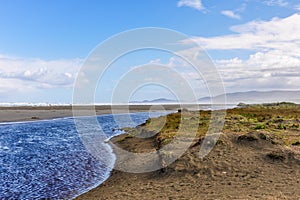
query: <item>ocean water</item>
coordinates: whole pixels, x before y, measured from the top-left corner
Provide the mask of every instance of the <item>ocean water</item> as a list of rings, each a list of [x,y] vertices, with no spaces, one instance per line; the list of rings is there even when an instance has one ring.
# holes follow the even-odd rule
[[[0,123],[0,199],[38,199],[42,198],[61,199],[66,199],[73,198],[99,185],[108,178],[112,169],[104,162],[113,160],[114,156],[109,146],[104,144],[100,151],[103,157],[100,161],[87,152],[79,136],[72,118],[61,118],[63,119],[48,120],[32,122],[12,123]],[[167,114],[166,112],[155,112],[149,113],[145,112],[141,113],[112,115],[99,115],[97,119],[106,137],[108,138],[121,133],[118,129],[124,127],[133,127],[144,122],[150,117],[156,117]],[[89,131],[93,132],[93,127],[87,127]],[[116,116],[118,120],[114,120]],[[132,120],[128,121],[128,117]]]

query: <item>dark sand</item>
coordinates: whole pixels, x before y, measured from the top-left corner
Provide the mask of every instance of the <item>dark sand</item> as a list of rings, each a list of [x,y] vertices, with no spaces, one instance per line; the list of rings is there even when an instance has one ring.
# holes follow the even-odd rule
[[[41,120],[58,118],[69,117],[73,116],[72,110],[72,106],[21,106],[19,107],[0,107],[0,122],[9,122],[30,121]],[[134,105],[126,106],[120,105],[113,107],[115,113],[124,113],[128,112],[128,108],[130,113],[136,112],[159,111],[163,110],[157,106],[145,105]],[[96,106],[96,115],[107,114],[111,114],[112,106]],[[163,108],[168,111],[173,110],[177,110],[178,105],[163,105]],[[86,107],[76,107],[85,111]]]

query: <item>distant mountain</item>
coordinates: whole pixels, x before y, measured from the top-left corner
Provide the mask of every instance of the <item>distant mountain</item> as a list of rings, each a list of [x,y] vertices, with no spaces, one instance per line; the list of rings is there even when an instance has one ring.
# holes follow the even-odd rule
[[[281,102],[286,101],[284,102],[289,102],[300,103],[300,91],[284,91],[276,90],[274,91],[253,91],[243,92],[227,93],[226,96],[227,101],[226,99],[227,104],[237,104],[242,102],[243,103],[264,103]],[[161,103],[161,104],[166,103],[178,103],[178,101],[170,99],[162,98],[158,98],[158,99],[139,101],[133,101],[129,103],[144,104],[152,104],[152,103],[156,104]],[[209,97],[199,98],[198,103],[203,104],[210,104],[211,102],[211,97]],[[223,103],[224,95],[223,93],[223,95],[219,95],[215,97],[214,98],[214,103]],[[189,103],[187,102],[181,102],[184,103]]]
[[[132,101],[129,103],[144,103],[148,104],[153,103],[175,103],[178,101],[164,98],[159,98],[157,99],[150,100],[136,101]]]
[[[246,103],[262,103],[279,102],[286,101],[284,102],[289,102],[300,103],[300,91],[281,91],[277,90],[275,91],[251,91],[245,92],[227,93],[226,96],[227,100],[226,102],[230,104],[236,104],[241,102]],[[199,99],[199,103],[210,103],[212,98],[208,97],[204,97],[206,98],[201,98]],[[224,93],[223,95],[219,95],[214,98],[215,102],[217,103],[221,103],[224,98]]]

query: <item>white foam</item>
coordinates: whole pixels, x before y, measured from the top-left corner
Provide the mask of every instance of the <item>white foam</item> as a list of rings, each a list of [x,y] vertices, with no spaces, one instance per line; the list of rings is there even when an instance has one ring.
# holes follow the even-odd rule
[[[13,107],[28,106],[32,106],[36,107],[43,106],[69,106],[72,104],[60,103],[36,103],[20,102],[1,102],[0,105],[0,107]]]

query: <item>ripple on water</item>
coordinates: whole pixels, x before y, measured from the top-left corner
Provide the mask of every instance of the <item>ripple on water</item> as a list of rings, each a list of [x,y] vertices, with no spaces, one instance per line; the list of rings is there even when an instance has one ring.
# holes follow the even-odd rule
[[[97,186],[107,179],[111,170],[111,164],[107,166],[115,157],[112,153],[111,148],[105,143],[100,150],[101,154],[107,162],[102,163],[87,152],[81,142],[72,118],[66,118],[46,121],[22,123],[9,123],[0,125],[0,198],[23,199],[50,198],[55,199],[68,198],[72,198]],[[113,132],[112,129],[116,129],[128,126],[135,126],[143,122],[149,117],[149,113],[136,113],[130,115],[132,122],[127,122],[121,118],[127,119],[127,115],[117,115],[119,126],[115,121],[113,115],[106,115],[98,116],[98,120],[107,138],[122,132]],[[156,117],[167,113],[155,113]]]

